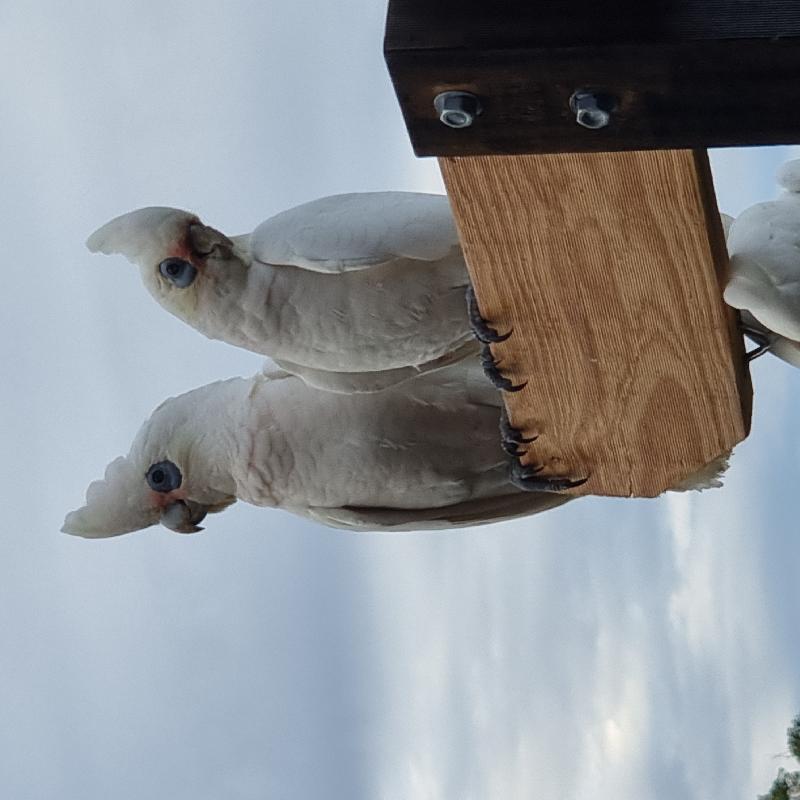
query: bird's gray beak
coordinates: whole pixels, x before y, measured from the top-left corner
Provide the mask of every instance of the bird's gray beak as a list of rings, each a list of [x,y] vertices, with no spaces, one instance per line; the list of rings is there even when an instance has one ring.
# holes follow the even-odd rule
[[[216,250],[223,254],[230,255],[234,246],[232,241],[222,233],[211,227],[203,225],[199,223],[194,223],[189,226],[189,241],[192,251],[200,256],[207,256]]]
[[[197,524],[204,519],[208,511],[207,507],[191,501],[176,500],[164,508],[160,517],[160,523],[174,532],[183,533],[192,533],[204,530]]]

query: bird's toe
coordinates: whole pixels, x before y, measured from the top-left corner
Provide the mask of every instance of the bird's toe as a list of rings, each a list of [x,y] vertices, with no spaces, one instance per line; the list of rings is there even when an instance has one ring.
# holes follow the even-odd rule
[[[513,334],[513,329],[505,333],[501,334],[488,322],[481,316],[474,290],[471,284],[466,288],[466,295],[469,323],[475,337],[480,341],[484,343],[495,343],[507,340]]]
[[[536,440],[537,436],[529,437],[525,437],[521,430],[511,425],[505,408],[501,408],[500,425],[501,445],[504,451],[513,456],[519,456],[524,454],[525,450],[520,448],[520,445],[530,444]]]
[[[509,473],[511,483],[517,488],[523,491],[538,492],[560,492],[580,486],[587,481],[588,477],[577,479],[570,478],[566,476],[544,476],[540,474],[544,467],[540,465],[522,465],[518,458],[512,458]]]
[[[488,343],[483,343],[481,353],[481,362],[484,372],[488,378],[497,389],[508,392],[517,392],[523,389],[527,384],[527,380],[519,384],[515,384],[503,374],[499,367],[499,363],[494,357]]]

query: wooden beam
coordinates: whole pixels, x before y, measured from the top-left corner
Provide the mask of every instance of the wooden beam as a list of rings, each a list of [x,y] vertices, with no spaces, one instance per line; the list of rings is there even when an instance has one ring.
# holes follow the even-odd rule
[[[440,163],[483,316],[500,330],[514,329],[510,340],[491,346],[503,369],[516,382],[529,381],[523,391],[505,396],[512,424],[540,437],[530,446],[529,461],[546,465],[544,474],[590,475],[589,481],[574,493],[654,497],[728,451],[749,433],[752,391],[734,313],[721,302],[721,286],[727,267],[727,256],[705,151],[646,152],[500,157],[447,157]]]
[[[384,47],[385,56],[416,154],[422,156],[578,152],[794,143],[800,140],[800,6],[797,0],[611,0],[505,0],[497,3],[417,0],[390,0]],[[470,126],[454,129],[441,123],[433,101],[441,92],[463,90],[476,96],[482,110]],[[608,125],[591,131],[577,124],[569,99],[579,89],[593,89],[611,99],[613,108]]]

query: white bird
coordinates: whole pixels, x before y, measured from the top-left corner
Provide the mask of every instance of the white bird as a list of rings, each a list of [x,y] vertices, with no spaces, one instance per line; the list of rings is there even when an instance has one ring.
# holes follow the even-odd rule
[[[749,208],[730,223],[727,240],[730,259],[730,276],[724,291],[724,299],[729,305],[742,310],[745,324],[764,333],[769,347],[777,355],[796,364],[800,361],[798,350],[800,346],[800,160],[793,160],[784,165],[778,173],[778,181],[785,191],[777,200],[759,203]]]
[[[238,499],[255,505],[277,507],[335,527],[358,530],[421,530],[474,525],[536,513],[565,503],[570,496],[551,492],[522,491],[510,482],[509,460],[497,441],[502,399],[484,377],[476,359],[472,359],[374,394],[340,394],[309,388],[298,378],[281,371],[213,383],[162,403],[139,431],[127,456],[111,461],[104,478],[89,485],[85,506],[66,515],[63,531],[90,538],[114,536],[161,523],[177,532],[195,532],[206,513],[221,511]]]
[[[341,392],[376,391],[430,370],[444,367],[477,350],[467,316],[465,294],[469,281],[447,196],[398,192],[337,195],[313,201],[274,216],[257,227],[251,234],[231,237],[203,224],[195,214],[173,208],[146,207],[113,219],[90,236],[86,244],[92,252],[121,254],[139,266],[144,285],[164,308],[205,335],[272,357],[282,369],[301,376],[310,385]]]

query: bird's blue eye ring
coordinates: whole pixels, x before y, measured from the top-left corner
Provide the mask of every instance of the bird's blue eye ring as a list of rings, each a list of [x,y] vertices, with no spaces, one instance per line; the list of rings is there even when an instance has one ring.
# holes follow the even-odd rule
[[[145,477],[150,488],[155,491],[163,493],[167,493],[180,487],[182,480],[181,472],[173,462],[166,460],[151,465],[148,470]]]
[[[162,276],[178,288],[184,288],[190,285],[194,281],[197,274],[197,270],[189,261],[175,257],[164,259],[159,265],[159,270]]]

